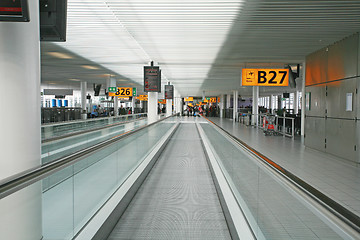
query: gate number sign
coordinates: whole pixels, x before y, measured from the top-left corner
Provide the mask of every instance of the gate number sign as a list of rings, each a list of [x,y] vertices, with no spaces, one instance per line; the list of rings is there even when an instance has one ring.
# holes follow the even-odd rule
[[[242,86],[288,86],[289,84],[289,70],[287,69],[242,69]]]
[[[126,87],[118,87],[116,90],[116,92],[109,92],[109,96],[126,97],[136,96],[136,88]],[[110,88],[109,89],[110,91]]]

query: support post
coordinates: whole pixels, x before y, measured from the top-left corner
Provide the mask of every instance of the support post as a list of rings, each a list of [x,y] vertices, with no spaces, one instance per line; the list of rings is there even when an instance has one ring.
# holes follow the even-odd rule
[[[1,38],[0,49],[0,77],[1,87],[4,91],[1,92],[1,102],[6,109],[0,119],[0,128],[2,140],[1,145],[0,181],[19,173],[39,166],[41,157],[41,112],[40,81],[40,54],[39,25],[39,0],[28,0],[30,22],[0,22],[0,34]],[[19,240],[38,239],[42,239],[42,195],[41,182],[29,186],[11,195],[1,199],[0,210],[0,229],[1,239],[14,239]],[[13,95],[16,92],[21,93],[21,97]]]
[[[252,101],[253,99],[252,106],[252,125],[257,127],[258,125],[258,117],[259,111],[258,107],[259,91],[259,86],[253,86],[253,96]]]
[[[157,105],[158,101],[158,92],[148,92],[148,100],[147,104],[148,112],[148,123],[152,123],[158,120],[158,109]]]

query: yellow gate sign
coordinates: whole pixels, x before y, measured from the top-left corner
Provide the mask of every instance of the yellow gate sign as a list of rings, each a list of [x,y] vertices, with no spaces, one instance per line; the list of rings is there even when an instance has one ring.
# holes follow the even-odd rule
[[[211,99],[210,97],[210,103],[216,103],[217,102],[217,98],[216,97],[212,97]]]
[[[287,69],[242,69],[242,86],[288,86],[289,84],[289,70]]]
[[[148,101],[148,95],[138,95],[140,96],[136,97],[137,100],[144,101]]]
[[[116,92],[109,92],[109,96],[126,97],[132,97],[133,95],[133,88],[129,87],[118,87]]]

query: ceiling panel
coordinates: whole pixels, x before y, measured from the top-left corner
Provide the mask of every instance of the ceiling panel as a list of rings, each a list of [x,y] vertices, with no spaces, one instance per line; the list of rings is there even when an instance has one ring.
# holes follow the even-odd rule
[[[306,55],[356,32],[360,31],[360,1],[356,0],[303,1],[291,0],[249,0],[245,1],[231,0],[224,1],[216,0],[113,0],[109,1],[91,0],[68,0],[68,21],[67,42],[58,45],[113,72],[142,85],[143,79],[143,66],[153,61],[162,68],[162,79],[164,84],[170,80],[183,96],[192,95],[201,96],[203,90],[210,94],[216,95],[236,89],[243,95],[251,93],[251,88],[240,87],[240,73],[242,67],[264,65],[268,67],[302,63]],[[276,89],[261,89],[262,93],[276,92]]]

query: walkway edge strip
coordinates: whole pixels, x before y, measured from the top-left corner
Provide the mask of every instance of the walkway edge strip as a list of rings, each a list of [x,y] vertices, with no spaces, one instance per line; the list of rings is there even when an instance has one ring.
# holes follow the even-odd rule
[[[233,223],[233,227],[235,228],[237,237],[233,235],[235,234],[231,231],[232,237],[234,239],[241,239],[254,240],[256,239],[246,219],[225,177],[210,147],[206,135],[201,127],[197,122],[197,126],[200,135],[208,158],[211,165],[212,171],[221,190],[222,197],[223,197],[227,207],[229,211],[230,216]]]
[[[59,159],[59,160],[16,174],[10,177],[0,181],[0,199],[4,198],[9,195],[26,187],[52,174],[61,170],[66,167],[75,163],[81,160],[85,157],[103,148],[107,147],[112,144],[126,137],[131,135],[171,117],[173,117],[169,116],[152,123],[122,134],[115,138],[111,139],[105,141],[90,147],[86,149],[81,150],[68,156]]]
[[[322,205],[328,210],[348,224],[349,226],[357,232],[360,233],[360,217],[344,207],[340,204],[307,183],[303,180],[290,172],[259,152],[221,127],[205,117],[204,118],[208,121],[228,135],[232,139],[237,143],[246,149],[259,159],[275,170],[283,176],[294,182],[299,187],[306,193],[315,200]]]
[[[119,210],[115,209],[120,206],[121,210],[120,217],[126,208],[126,207],[131,201],[132,198],[136,193],[139,186],[135,185],[141,185],[142,181],[139,183],[137,182],[141,177],[143,181],[147,174],[151,169],[159,154],[165,146],[178,127],[180,123],[177,123],[163,136],[156,146],[142,162],[138,166],[121,185],[115,192],[104,204],[94,216],[89,221],[77,235],[74,239],[79,240],[100,239],[104,239],[108,234],[109,227],[107,226],[104,227],[104,223],[111,220],[115,216],[111,216],[114,211],[118,214]],[[114,218],[118,219],[118,215]],[[132,196],[128,196],[129,193]],[[112,224],[111,222],[106,224]],[[117,223],[116,219],[115,223]]]

